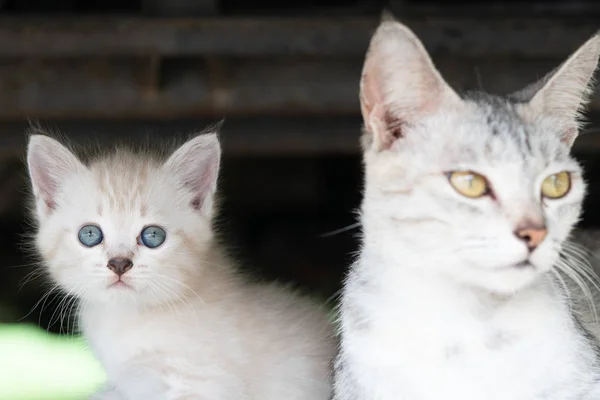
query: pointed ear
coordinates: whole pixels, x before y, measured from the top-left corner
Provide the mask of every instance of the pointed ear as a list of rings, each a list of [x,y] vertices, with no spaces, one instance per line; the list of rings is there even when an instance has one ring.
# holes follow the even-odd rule
[[[73,153],[66,147],[53,138],[40,134],[30,135],[27,153],[27,160],[29,173],[31,180],[33,192],[35,198],[38,217],[42,218],[50,214],[56,209],[57,203],[57,198],[60,188],[66,177],[86,168]]]
[[[191,207],[207,215],[212,213],[214,194],[216,190],[220,161],[221,150],[219,140],[216,133],[208,133],[197,136],[183,144],[180,148],[175,151],[167,161],[165,165],[184,187],[192,193]]]
[[[535,118],[543,115],[547,115],[557,119],[563,136],[560,138],[567,144],[572,145],[578,133],[581,115],[588,103],[594,88],[593,79],[594,73],[597,67],[600,54],[600,33],[597,33],[585,43],[564,62],[557,68],[541,80],[529,86],[520,92],[512,95],[517,101],[528,102],[524,107],[527,114]]]
[[[442,107],[461,102],[459,97],[444,80],[437,70],[423,45],[410,29],[386,15],[371,40],[364,65],[360,85],[360,101],[366,134],[364,146],[372,146],[378,151],[389,148],[399,138],[403,136],[405,127],[417,121],[420,117],[438,111]]]

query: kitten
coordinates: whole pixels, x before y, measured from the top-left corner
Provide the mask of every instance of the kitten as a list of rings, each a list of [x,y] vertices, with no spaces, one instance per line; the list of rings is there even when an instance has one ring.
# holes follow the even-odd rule
[[[366,58],[360,85],[361,108],[365,126],[364,140],[365,190],[361,211],[363,233],[361,253],[345,282],[341,307],[341,349],[335,364],[334,400],[567,400],[600,399],[600,370],[598,344],[573,314],[557,270],[565,264],[558,256],[579,216],[585,189],[581,168],[569,153],[578,132],[578,117],[587,100],[600,51],[600,35],[595,35],[542,81],[506,98],[479,92],[459,97],[441,77],[419,39],[402,23],[385,19],[374,34]]]
[[[48,136],[37,134],[30,137],[27,159],[35,201],[35,214],[38,224],[36,245],[53,280],[80,300],[80,326],[91,347],[107,371],[108,383],[93,399],[132,399],[275,400],[288,399],[327,400],[331,391],[330,367],[335,350],[334,335],[325,314],[308,300],[292,294],[277,286],[246,283],[235,271],[215,242],[211,226],[220,160],[220,145],[215,133],[194,136],[165,160],[142,152],[119,149],[84,163],[66,147]]]

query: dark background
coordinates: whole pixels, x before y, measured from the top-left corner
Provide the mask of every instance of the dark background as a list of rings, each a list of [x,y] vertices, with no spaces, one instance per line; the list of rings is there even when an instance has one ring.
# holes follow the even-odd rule
[[[353,224],[361,195],[361,167],[358,141],[361,125],[358,102],[358,84],[364,53],[386,1],[299,0],[103,0],[0,0],[0,322],[14,322],[27,315],[43,293],[43,279],[34,279],[19,288],[34,269],[22,246],[27,228],[24,206],[27,183],[22,161],[27,120],[34,119],[76,141],[142,140],[148,133],[162,138],[188,133],[225,118],[222,133],[224,161],[220,185],[223,201],[223,236],[249,268],[269,277],[292,281],[326,299],[334,295],[357,246],[356,229],[330,236],[322,235]],[[511,92],[544,75],[600,27],[600,4],[594,1],[413,1],[394,1],[386,6],[421,37],[442,73],[457,90],[480,88],[500,94]],[[599,227],[600,215],[595,206],[600,198],[598,151],[600,128],[600,96],[593,99],[587,133],[576,143],[575,152],[587,168],[591,189],[585,212],[585,227]],[[24,319],[47,328],[57,302],[49,302],[42,313],[40,306]],[[58,332],[60,323],[49,328]]]

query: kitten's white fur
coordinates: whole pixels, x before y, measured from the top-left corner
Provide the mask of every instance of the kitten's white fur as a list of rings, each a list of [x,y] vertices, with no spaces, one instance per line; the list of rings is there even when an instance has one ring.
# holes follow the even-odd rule
[[[277,286],[246,283],[235,271],[214,241],[212,227],[213,201],[220,161],[220,146],[216,134],[204,134],[189,140],[165,161],[145,154],[121,149],[85,164],[63,145],[48,136],[34,134],[29,141],[28,161],[35,201],[35,212],[39,227],[36,237],[36,244],[50,275],[64,290],[80,299],[81,328],[91,347],[105,368],[109,379],[106,387],[91,398],[97,399],[168,400],[172,399],[233,400],[327,400],[330,395],[330,365],[335,349],[329,322],[316,305]],[[159,225],[167,231],[167,238],[163,245],[153,250],[137,243],[140,233],[145,225]],[[134,265],[122,278],[130,287],[108,287],[117,277],[107,266],[107,260],[116,256],[132,258]],[[88,249],[77,240],[80,226],[96,223],[104,232],[104,242]]]
[[[334,400],[600,400],[600,368],[597,343],[574,317],[568,298],[555,274],[561,247],[578,219],[585,188],[580,167],[569,154],[578,126],[577,116],[585,102],[600,51],[600,36],[594,36],[540,84],[526,89],[510,99],[482,94],[461,98],[443,80],[418,38],[401,23],[388,19],[382,22],[371,41],[361,80],[361,104],[365,125],[364,148],[365,190],[361,213],[363,236],[361,254],[346,279],[341,308],[341,350],[336,363]],[[450,186],[445,171],[473,170],[487,177],[496,197],[464,198]],[[572,171],[572,190],[561,200],[542,200],[539,192],[543,178],[563,170]],[[532,254],[514,232],[521,223],[545,223],[549,234]],[[521,268],[515,266],[528,258],[533,267]]]

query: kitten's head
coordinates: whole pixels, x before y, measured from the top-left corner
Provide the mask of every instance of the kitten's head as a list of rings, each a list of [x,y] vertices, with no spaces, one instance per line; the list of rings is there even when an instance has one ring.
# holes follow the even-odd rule
[[[389,19],[381,23],[372,39],[363,70],[360,89],[361,108],[365,124],[363,143],[366,172],[366,187],[363,209],[364,240],[390,254],[408,247],[421,257],[407,262],[422,271],[445,274],[464,283],[498,293],[510,293],[528,285],[557,262],[561,246],[578,220],[585,189],[581,168],[570,155],[570,149],[578,133],[578,118],[591,90],[591,82],[600,51],[600,36],[595,35],[560,66],[541,81],[511,96],[502,97],[478,93],[461,97],[454,92],[435,68],[423,45],[410,30],[398,22]]]
[[[205,134],[194,137],[180,147],[165,160],[145,153],[119,149],[85,163],[66,147],[51,137],[38,134],[30,136],[27,159],[34,197],[34,212],[38,225],[36,246],[43,259],[51,277],[67,292],[88,301],[145,304],[149,305],[177,300],[187,295],[188,283],[193,279],[202,279],[202,260],[209,248],[212,237],[211,224],[213,205],[220,160],[220,146],[216,134]]]

